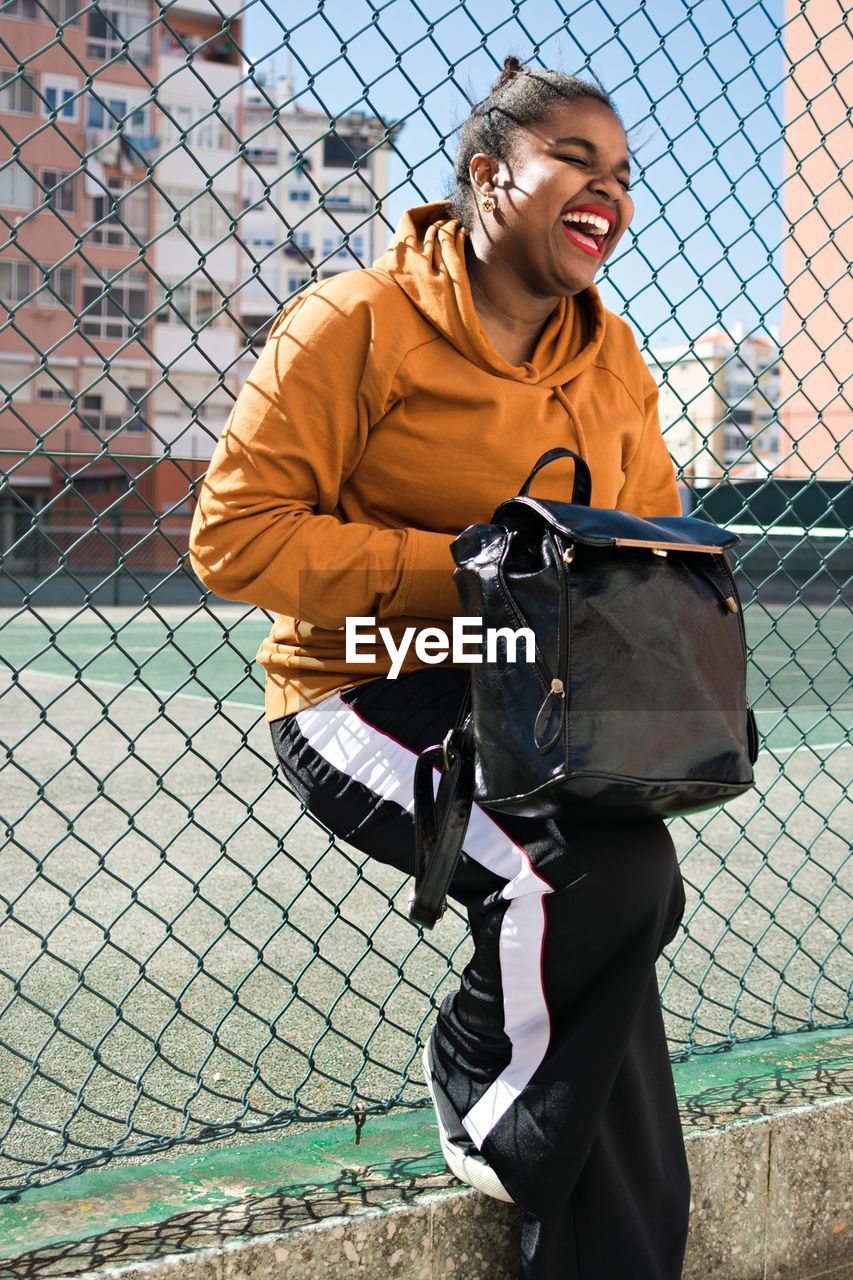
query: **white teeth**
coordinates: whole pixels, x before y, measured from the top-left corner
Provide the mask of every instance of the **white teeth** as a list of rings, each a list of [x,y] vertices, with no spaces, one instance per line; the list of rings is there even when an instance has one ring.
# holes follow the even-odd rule
[[[576,222],[587,223],[591,229],[596,231],[603,236],[608,233],[610,229],[610,224],[608,220],[598,215],[585,212],[577,213],[573,212],[562,217],[563,223]]]

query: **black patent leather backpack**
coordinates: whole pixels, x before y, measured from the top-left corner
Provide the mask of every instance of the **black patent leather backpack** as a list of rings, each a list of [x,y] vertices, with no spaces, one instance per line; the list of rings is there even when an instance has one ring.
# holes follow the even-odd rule
[[[489,523],[469,525],[450,545],[463,616],[480,618],[484,635],[492,628],[495,639],[491,659],[471,664],[470,686],[456,725],[441,743],[421,752],[415,771],[416,878],[408,913],[415,922],[431,928],[443,913],[447,888],[461,850],[473,801],[496,812],[535,817],[583,815],[626,821],[687,814],[722,804],[752,788],[758,749],[757,723],[746,695],[746,643],[739,592],[725,553],[740,537],[705,520],[682,516],[643,518],[623,511],[590,507],[591,479],[586,461],[568,448],[543,453],[517,495],[500,504]],[[571,503],[540,500],[527,493],[539,469],[565,455],[575,459]],[[438,794],[434,795],[433,770],[440,771]],[[515,647],[505,638],[519,632]]]

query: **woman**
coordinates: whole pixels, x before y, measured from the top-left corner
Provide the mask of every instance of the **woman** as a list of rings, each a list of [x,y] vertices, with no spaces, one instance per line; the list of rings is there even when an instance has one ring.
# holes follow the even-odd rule
[[[191,536],[191,562],[202,581],[219,595],[253,603],[277,615],[257,658],[266,669],[266,715],[282,772],[312,813],[341,839],[406,873],[414,871],[413,776],[416,757],[455,723],[468,677],[463,664],[422,662],[411,645],[392,679],[392,649],[400,660],[406,629],[445,625],[460,612],[449,546],[456,535],[517,491],[541,452],[565,444],[589,461],[594,504],[647,515],[680,514],[674,469],[660,434],[656,388],[627,325],[604,308],[592,279],[628,228],[633,212],[625,131],[606,93],[563,73],[527,71],[509,57],[498,83],[461,131],[452,200],[410,209],[373,269],[345,273],[311,287],[283,309],[226,425],[200,493]],[[655,961],[675,933],[684,911],[684,890],[672,840],[662,820],[626,824],[496,817],[475,805],[450,894],[467,909],[475,949],[458,992],[444,1000],[423,1056],[449,1167],[464,1180],[523,1209],[520,1274],[527,1280],[674,1280],[681,1275],[689,1208],[689,1178],[656,981]],[[534,492],[567,501],[573,463],[564,459],[537,476]],[[347,624],[362,619],[362,636],[388,629],[355,651]]]

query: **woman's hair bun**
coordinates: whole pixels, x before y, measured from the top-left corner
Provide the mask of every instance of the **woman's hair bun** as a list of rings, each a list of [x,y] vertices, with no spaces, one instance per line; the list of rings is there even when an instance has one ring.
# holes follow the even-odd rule
[[[524,67],[518,58],[513,55],[508,55],[505,59],[500,76],[492,89],[492,93],[497,92],[515,77],[524,72]]]

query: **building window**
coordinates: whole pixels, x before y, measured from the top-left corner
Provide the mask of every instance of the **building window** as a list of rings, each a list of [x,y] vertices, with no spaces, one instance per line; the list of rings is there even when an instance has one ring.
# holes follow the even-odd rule
[[[192,327],[192,287],[189,280],[179,284],[173,283],[169,286],[157,286],[158,302],[158,308],[156,312],[156,322],[162,324],[174,324],[181,323]],[[166,299],[167,288],[171,288],[171,300]]]
[[[239,144],[229,129],[229,124],[233,130],[233,118],[225,112],[206,111],[202,108],[199,112],[199,117],[193,131],[193,145],[204,150],[236,148]]]
[[[83,284],[83,313],[81,327],[84,334],[103,338],[122,339],[130,337],[140,328],[146,314],[147,296],[147,272],[131,272],[127,275],[106,285],[95,276],[85,276]]]
[[[724,462],[731,462],[739,459],[745,454],[750,453],[750,440],[738,426],[727,424],[724,431]]]
[[[211,150],[227,150],[236,153],[240,142],[236,137],[236,117],[233,112],[221,109],[217,112],[185,105],[163,103],[164,120],[165,141],[173,144],[179,142],[182,134],[187,135],[186,143],[194,149]]]
[[[167,135],[167,140],[171,143],[179,142],[182,134],[188,134],[192,128],[194,116],[192,107],[179,104],[163,104],[162,109],[164,113],[164,129]]]
[[[0,170],[0,206],[10,208],[31,209],[35,202],[35,186],[31,177],[19,164],[12,162]]]
[[[331,211],[350,211],[355,213],[368,211],[369,206],[370,190],[363,183],[346,186],[336,186],[326,194],[324,203],[326,208]]]
[[[147,427],[142,415],[144,411],[145,397],[148,389],[144,387],[129,387],[127,394],[127,418],[124,429],[132,433],[143,433]],[[141,408],[138,412],[134,409],[134,404],[139,404]]]
[[[43,284],[37,296],[38,303],[42,306],[60,308],[76,308],[75,279],[74,268],[69,266],[46,268],[48,278]]]
[[[35,0],[10,0],[10,3],[6,4],[2,12],[3,18],[12,17],[30,20],[35,20],[37,14]]]
[[[310,201],[311,197],[311,192],[308,190],[290,190],[289,195],[289,201],[305,203]]]
[[[107,179],[109,194],[87,198],[88,219],[91,225],[89,235],[93,243],[114,246],[129,246],[133,243],[141,243],[147,239],[148,225],[148,193],[144,186],[128,194],[131,183],[129,179],[118,177],[111,177]]]
[[[236,210],[223,210],[220,200],[207,192],[201,194],[194,202],[192,207],[194,232],[197,238],[207,240],[214,240],[228,234],[230,227],[231,218],[236,215]]]
[[[190,189],[182,189],[166,186],[156,194],[155,225],[157,231],[165,231],[178,226],[192,237],[205,240],[220,239],[230,234],[232,220],[236,218],[236,198],[231,195],[214,196],[211,192],[198,193]]]
[[[46,372],[40,372],[36,378],[36,396],[39,401],[61,401],[68,400],[73,393],[71,387],[63,385],[63,378],[61,374],[53,374]],[[72,383],[73,379],[69,373],[67,377],[68,383]]]
[[[2,18],[13,17],[29,20],[50,17],[54,23],[65,25],[77,22],[80,0],[41,0],[41,5],[37,7],[36,0],[7,0],[2,11]],[[42,11],[47,9],[47,15]]]
[[[195,323],[199,329],[208,325],[216,325],[215,314],[218,310],[222,301],[222,295],[211,286],[205,283],[201,283],[196,286],[194,293],[195,297]]]
[[[219,310],[224,300],[221,292],[205,280],[159,285],[156,321],[162,324],[182,324],[196,331],[206,328],[222,328],[232,323],[227,314]],[[168,287],[172,292],[171,303],[165,297]]]
[[[292,243],[286,243],[283,250],[285,255],[302,259],[313,254],[313,248],[309,231],[294,231],[292,238]]]
[[[42,115],[48,116],[55,111],[61,120],[77,121],[78,117],[78,100],[76,96],[80,88],[79,82],[70,77],[52,75],[48,74],[42,77],[42,93],[45,100],[42,104]]]
[[[298,275],[288,275],[287,280],[287,290],[288,294],[295,294],[306,285],[309,283],[310,277]]]
[[[76,186],[75,175],[61,171],[44,168],[41,172],[41,182],[44,192],[44,204],[60,212],[76,212]]]
[[[290,149],[288,154],[290,162],[295,164],[295,171],[294,176],[297,178],[303,178],[311,170],[311,163],[310,158],[299,152],[295,149]],[[300,154],[303,156],[299,159]]]
[[[28,363],[11,361],[0,359],[0,405],[7,395],[17,403],[32,400],[32,375],[34,366]]]
[[[74,490],[81,494],[87,494],[99,492],[104,493],[118,492],[124,490],[127,484],[127,476],[90,476],[77,474],[74,480]]]
[[[42,0],[53,20],[58,25],[78,24],[79,20],[79,14],[80,0]]]
[[[364,167],[367,159],[364,153],[369,145],[368,138],[353,135],[344,137],[335,132],[326,135],[323,141],[323,162],[325,167],[350,169],[354,167]]]
[[[87,393],[82,398],[82,419],[85,426],[99,434],[113,434],[123,429],[133,433],[145,432],[146,425],[142,417],[134,408],[134,403],[143,403],[147,391],[146,387],[129,387],[125,393],[111,383],[105,384],[103,393]]]
[[[28,263],[13,261],[0,262],[0,297],[12,303],[20,302],[32,292],[32,266]]]
[[[117,96],[115,90],[107,90],[103,86],[97,97],[93,93],[88,96],[86,124],[88,128],[95,130],[106,130],[112,132],[121,124],[126,124],[129,133],[146,135],[148,131],[148,106],[138,106],[125,95]]]
[[[364,253],[364,234],[357,233],[350,235],[349,246],[343,244],[339,238],[327,237],[323,240],[322,256],[325,258],[333,255],[342,258],[351,258],[351,253],[361,258]]]
[[[121,53],[124,41],[130,42],[129,56],[138,62],[151,62],[151,29],[140,32],[151,20],[151,8],[149,0],[101,0],[101,3],[91,9],[88,14],[87,41],[87,56],[105,61]]]
[[[278,164],[278,151],[276,147],[260,145],[252,145],[246,147],[245,151],[246,159],[251,162],[257,164]]]
[[[36,107],[36,96],[31,82],[11,69],[0,69],[0,111],[14,112],[24,114],[34,114]]]

